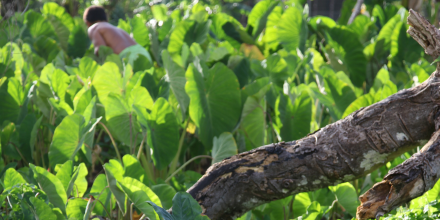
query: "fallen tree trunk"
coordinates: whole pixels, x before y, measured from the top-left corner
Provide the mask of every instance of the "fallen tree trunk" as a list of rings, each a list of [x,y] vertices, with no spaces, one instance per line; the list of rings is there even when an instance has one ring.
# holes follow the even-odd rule
[[[233,156],[211,166],[203,177],[187,191],[197,200],[202,207],[204,213],[213,220],[219,219],[223,220],[237,217],[260,205],[274,200],[281,199],[296,193],[310,191],[344,182],[353,180],[369,173],[413,147],[422,145],[428,140],[435,129],[434,119],[440,102],[440,73],[437,69],[427,81],[413,88],[401,91],[376,104],[360,109],[345,118],[327,126],[297,141],[277,143],[265,146]],[[438,55],[438,41],[440,35],[433,35],[436,29],[422,22],[419,15],[411,24],[415,27],[408,32],[423,46],[429,55]],[[412,11],[410,17],[415,15]]]

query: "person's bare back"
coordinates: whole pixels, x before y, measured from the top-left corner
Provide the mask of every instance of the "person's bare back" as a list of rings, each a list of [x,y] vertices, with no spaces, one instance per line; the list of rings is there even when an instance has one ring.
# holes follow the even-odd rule
[[[107,22],[101,21],[102,22],[97,22],[89,27],[88,34],[94,45],[95,49],[95,54],[97,54],[100,46],[107,46],[113,49],[114,53],[118,54],[126,48],[133,45],[137,44],[125,31],[119,28],[114,26]]]

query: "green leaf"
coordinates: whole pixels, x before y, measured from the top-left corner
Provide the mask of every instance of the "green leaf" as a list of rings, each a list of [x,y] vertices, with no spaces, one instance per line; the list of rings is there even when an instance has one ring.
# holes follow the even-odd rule
[[[139,44],[144,47],[146,47],[150,44],[149,39],[149,33],[147,28],[146,23],[141,17],[134,16],[130,21],[132,28],[132,32],[134,40]]]
[[[7,189],[19,184],[23,184],[27,183],[21,175],[21,174],[17,172],[14,168],[10,168],[6,170],[6,171],[3,178],[4,190],[8,190]]]
[[[149,201],[153,201],[152,202],[161,206],[159,198],[155,194],[152,190],[139,181],[130,177],[124,177],[123,182],[118,182],[132,203],[148,217],[151,219],[156,219],[156,215],[155,215],[153,207],[152,207],[145,202]]]
[[[92,120],[89,124],[86,124],[84,117],[78,114],[74,114],[64,118],[58,127],[56,127],[51,145],[49,149],[49,158],[50,166],[54,168],[56,164],[64,163],[68,160],[74,160],[75,155],[82,146],[86,137],[86,134],[92,131],[96,124],[99,122],[100,118]]]
[[[306,217],[302,219],[308,220],[312,220],[321,219],[323,212],[321,210],[321,206],[317,201],[313,201],[307,209],[307,217]]]
[[[202,73],[208,78],[205,82],[201,73],[191,64],[186,72],[187,82],[185,89],[190,98],[189,114],[196,125],[202,142],[206,146],[211,146],[212,141],[214,136],[217,136],[226,131],[232,131],[237,124],[241,111],[241,100],[238,80],[233,72],[221,63],[218,63],[206,73]]]
[[[281,128],[280,133],[282,140],[286,141],[297,140],[307,135],[310,131],[310,124],[312,117],[312,100],[308,93],[304,91],[297,96],[293,102],[292,102],[288,96],[284,95],[280,96],[278,102],[276,111],[279,118],[277,122]]]
[[[168,209],[172,207],[172,200],[176,192],[174,189],[174,188],[167,184],[160,184],[156,185],[150,186],[153,191],[159,198],[164,209]]]
[[[99,68],[100,67],[92,58],[88,57],[84,57],[82,58],[81,58],[79,66],[79,74],[82,80],[83,80],[85,83],[88,78],[93,79],[96,72]]]
[[[82,27],[78,25],[73,28],[69,37],[68,44],[68,48],[67,53],[70,57],[74,58],[79,57],[83,57],[85,53],[89,47],[91,43],[91,42],[87,34]]]
[[[211,20],[201,23],[194,21],[184,20],[178,23],[176,27],[173,31],[170,36],[170,40],[167,48],[170,54],[176,54],[174,53],[180,54],[182,46],[186,43],[188,47],[195,43],[202,44],[206,41],[208,32],[209,32],[209,28],[211,24]]]
[[[88,182],[86,179],[87,174],[88,176],[88,172],[87,168],[84,163],[81,163],[77,168],[76,166],[76,170],[74,176],[77,172],[77,176],[76,179],[72,179],[70,183],[74,182],[74,187],[72,188],[71,195],[75,197],[82,197],[85,193],[87,190]]]
[[[56,36],[52,26],[50,24],[42,15],[42,14],[36,12],[32,10],[29,10],[25,15],[25,20],[24,22],[29,30],[29,32],[32,36],[32,37],[36,38],[40,36],[44,36],[45,38],[49,38],[51,37],[55,39],[56,39]]]
[[[70,79],[68,75],[63,71],[59,69],[55,69],[50,79],[50,85],[51,87],[58,97],[58,100],[65,101],[65,97],[66,91],[69,85],[70,81]]]
[[[105,174],[99,174],[94,181],[90,193],[94,195],[95,199],[97,199],[102,202],[101,203],[97,202],[93,211],[95,213],[96,213],[101,216],[105,216],[109,217],[105,211],[106,210],[104,209],[111,210],[110,203],[112,199],[112,195],[110,190],[107,186],[109,185],[107,181],[106,176]],[[105,205],[105,209],[104,208]]]
[[[85,200],[81,198],[73,198],[75,199],[70,199],[67,205],[66,211],[67,215],[67,218],[70,220],[83,220],[84,214],[85,213],[88,202]]]
[[[58,18],[68,29],[69,31],[73,30],[73,29],[75,25],[74,21],[70,15],[66,12],[64,7],[61,6],[54,2],[46,2],[43,7],[41,11],[42,14],[47,15],[51,14]]]
[[[330,54],[331,64],[336,70],[341,70],[345,72],[356,87],[361,87],[366,78],[366,68],[367,62],[365,56],[363,52],[363,47],[355,33],[350,29],[346,27],[342,26],[336,26],[327,32],[327,38],[329,42],[330,47],[334,49],[335,53],[334,55]],[[329,48],[326,52],[330,53]]]
[[[113,93],[110,93],[107,98],[103,103],[105,108],[106,123],[113,137],[131,147],[134,146],[135,136],[140,130],[139,126],[135,117],[126,102],[121,96]]]
[[[167,76],[169,80],[170,86],[176,98],[179,103],[181,111],[182,111],[182,115],[186,115],[186,112],[189,105],[189,96],[186,94],[185,89],[186,80],[185,75],[185,69],[181,67],[176,63],[173,61],[168,52],[168,51],[164,50],[162,53],[162,59]]]
[[[140,122],[142,126],[148,129],[147,134],[147,144],[152,147],[153,151],[152,159],[156,167],[160,170],[165,168],[170,164],[178,150],[179,136],[178,126],[176,117],[169,103],[164,98],[159,98],[154,105],[151,114],[147,114],[145,110],[141,108],[135,108]]]
[[[0,97],[2,97],[2,101],[0,103],[0,124],[7,120],[15,123],[18,118],[24,95],[20,82],[15,78],[1,78],[2,81],[0,85]]]
[[[307,209],[311,204],[312,202],[308,192],[304,192],[296,195],[293,203],[293,212],[294,216],[300,216],[306,213]]]
[[[173,201],[173,215],[174,219],[187,220],[192,220],[197,218],[202,212],[202,210],[200,206],[196,200],[189,194],[185,192],[179,192],[174,196]]]
[[[274,1],[276,2],[272,2],[268,0],[264,0],[266,1],[261,1],[256,4],[252,9],[248,17],[248,28],[251,27],[253,28],[252,35],[253,35],[253,39],[256,40],[259,36],[266,26],[267,21],[269,16],[272,11],[277,5],[280,2]]]
[[[53,15],[49,15],[45,17],[47,18],[47,20],[51,23],[54,30],[56,34],[58,39],[59,39],[59,43],[62,49],[66,51],[67,51],[68,46],[68,42],[70,33],[69,29],[64,25],[61,20]]]
[[[122,212],[124,215],[126,212],[126,195],[118,185],[117,182],[122,182],[123,180],[122,174],[123,176],[124,171],[121,165],[118,161],[111,159],[109,162],[104,165],[104,169],[106,174],[108,185],[110,190],[115,197],[119,208]]]
[[[318,31],[330,29],[336,26],[336,22],[332,19],[328,17],[324,16],[314,16],[314,17],[310,19],[309,24],[312,28],[314,31],[318,32]]]
[[[346,108],[342,117],[343,118],[344,118],[355,111],[363,107],[364,107],[368,106],[374,103],[374,97],[372,94],[368,93],[368,94],[363,95],[354,101]]]
[[[62,213],[66,213],[67,196],[62,183],[58,178],[41,167],[38,167],[32,164],[28,164],[34,173],[34,177],[38,183],[40,189],[44,191],[46,194],[50,203],[51,203],[62,211]]]
[[[329,186],[330,190],[333,192],[336,197],[338,201],[345,210],[353,216],[356,216],[356,211],[359,204],[358,196],[356,192],[354,187],[349,183],[343,183],[336,186]]]
[[[151,205],[159,216],[165,220],[177,220],[172,216],[174,215],[169,214],[166,210],[158,206],[152,202],[150,201],[146,202]]]
[[[301,10],[295,7],[289,7],[283,14],[280,19],[277,27],[278,29],[277,34],[279,43],[287,50],[296,52],[297,47],[302,51],[304,51],[305,41],[308,35],[308,30],[305,22],[303,19]]]
[[[25,117],[23,121],[21,122],[19,130],[19,141],[20,145],[19,148],[24,157],[28,162],[32,161],[33,157],[33,148],[30,147],[30,143],[32,135],[32,130],[34,125],[37,121],[35,114],[31,113],[30,113],[25,116]]]
[[[30,201],[34,207],[37,215],[39,219],[50,220],[57,220],[57,215],[53,213],[53,212],[49,205],[37,197],[32,197],[28,199],[30,200]]]
[[[133,156],[128,154],[127,154],[122,157],[124,168],[124,177],[130,177],[142,181],[140,182],[144,182],[145,174],[145,172],[142,166],[138,160]]]
[[[266,25],[266,28],[265,32],[263,36],[264,42],[266,43],[265,54],[270,52],[270,50],[274,50],[275,51],[279,44],[278,37],[278,28],[277,28],[282,15],[283,10],[281,6],[276,6],[268,17]]]
[[[219,162],[226,158],[237,154],[238,152],[236,143],[231,133],[227,132],[223,132],[218,138],[214,136],[212,152],[213,161],[212,159],[212,164]]]
[[[98,68],[93,79],[93,83],[92,83],[96,90],[98,94],[99,99],[101,103],[105,103],[107,97],[110,92],[120,94],[124,91],[124,87],[122,83],[122,79],[121,74],[117,65],[111,62],[108,62]]]
[[[56,176],[61,182],[65,190],[68,191],[69,183],[71,181],[73,172],[73,162],[70,160],[68,160],[61,166],[56,175]]]

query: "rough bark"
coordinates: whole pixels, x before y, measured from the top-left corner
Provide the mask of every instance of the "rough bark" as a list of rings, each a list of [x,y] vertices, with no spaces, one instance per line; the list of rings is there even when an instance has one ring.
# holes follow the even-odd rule
[[[434,133],[431,139],[423,148],[420,152],[415,154],[403,163],[391,170],[384,178],[384,180],[376,184],[369,190],[365,194],[360,197],[361,204],[358,208],[357,214],[357,218],[361,220],[363,219],[376,218],[378,219],[395,208],[408,202],[413,199],[422,195],[433,187],[440,177],[440,130]]]
[[[413,88],[401,91],[376,104],[360,109],[345,118],[327,126],[299,140],[268,145],[233,156],[211,166],[203,177],[192,187],[188,191],[201,205],[204,213],[213,220],[219,219],[224,220],[237,217],[257,206],[301,192],[310,191],[348,181],[361,177],[383,165],[402,153],[416,146],[424,145],[435,129],[434,118],[440,103],[440,74],[437,70],[423,83]],[[424,48],[429,55],[438,55],[438,31],[420,17],[414,18],[412,10],[410,22],[413,27],[409,32]]]

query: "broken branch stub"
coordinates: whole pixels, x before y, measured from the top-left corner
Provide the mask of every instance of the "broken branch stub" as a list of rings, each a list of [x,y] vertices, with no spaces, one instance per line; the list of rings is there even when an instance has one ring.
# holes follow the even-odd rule
[[[237,217],[262,204],[301,192],[310,191],[348,181],[361,177],[376,169],[406,151],[426,142],[434,131],[434,113],[440,103],[440,74],[437,70],[423,83],[413,88],[401,91],[377,103],[354,112],[345,118],[327,126],[297,141],[277,143],[265,146],[233,156],[211,166],[203,177],[187,191],[202,205],[203,213],[213,220],[225,220]],[[419,15],[413,18],[415,12],[411,11],[409,19],[413,28],[409,32],[413,37],[417,36],[418,41],[429,55],[438,56],[439,37],[438,32],[430,27],[428,22]]]
[[[415,154],[404,162],[394,168],[384,177],[383,181],[376,184],[364,194],[360,196],[361,204],[358,208],[357,213],[357,218],[361,220],[363,219],[378,218],[389,212],[395,208],[408,202],[422,195],[433,187],[440,177],[440,130],[437,130],[429,141],[420,152]]]

